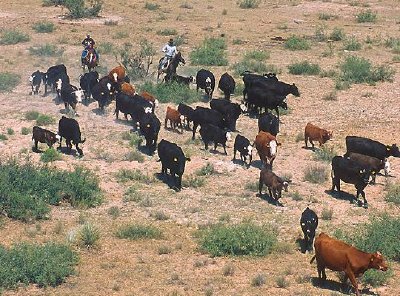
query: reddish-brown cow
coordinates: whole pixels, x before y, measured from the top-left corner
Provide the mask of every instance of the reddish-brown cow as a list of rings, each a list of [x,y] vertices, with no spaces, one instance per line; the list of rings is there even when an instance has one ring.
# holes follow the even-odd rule
[[[129,83],[125,82],[124,81],[121,85],[121,92],[122,92],[126,94],[131,96],[135,95],[136,91],[135,87]]]
[[[272,164],[276,156],[277,151],[277,147],[281,144],[276,142],[276,137],[267,132],[261,131],[260,131],[256,137],[255,141],[255,145],[261,160],[265,165],[269,163],[272,168]]]
[[[321,233],[316,239],[314,244],[315,250],[315,255],[311,260],[310,264],[316,259],[317,263],[318,277],[323,280],[326,280],[325,268],[328,268],[334,271],[344,271],[347,278],[349,278],[355,290],[357,296],[360,295],[356,278],[362,275],[366,271],[371,268],[383,271],[387,270],[388,266],[380,252],[373,253],[369,253],[356,249],[356,248],[341,241],[330,237],[326,233]]]
[[[168,106],[167,108],[165,120],[165,128],[167,128],[167,123],[168,119],[170,121],[170,125],[172,129],[176,129],[177,126],[180,126],[181,130],[181,134],[183,132],[182,119],[183,116],[175,109]]]
[[[119,65],[111,70],[108,75],[111,80],[115,82],[122,82],[124,79],[126,75],[126,71],[124,67],[121,65]]]
[[[140,95],[141,96],[147,100],[148,101],[152,102],[156,106],[158,105],[158,101],[153,95],[146,91],[142,91]]]
[[[283,180],[283,179],[272,172],[271,166],[269,163],[265,168],[260,171],[259,184],[259,191],[260,197],[262,194],[262,188],[264,184],[267,186],[269,193],[270,198],[273,198],[275,203],[279,203],[279,201],[278,201],[281,197],[281,193],[284,188],[285,192],[289,191],[288,190],[288,181]]]
[[[306,149],[308,146],[308,140],[309,140],[312,146],[312,148],[314,148],[314,144],[312,141],[314,140],[319,142],[320,146],[332,138],[332,136],[333,132],[330,132],[324,129],[322,129],[310,123],[307,123],[305,130],[304,139]]]

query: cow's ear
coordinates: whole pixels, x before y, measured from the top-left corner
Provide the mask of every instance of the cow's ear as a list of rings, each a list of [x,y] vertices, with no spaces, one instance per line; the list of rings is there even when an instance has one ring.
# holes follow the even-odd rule
[[[175,163],[176,162],[179,160],[176,158],[173,159]]]

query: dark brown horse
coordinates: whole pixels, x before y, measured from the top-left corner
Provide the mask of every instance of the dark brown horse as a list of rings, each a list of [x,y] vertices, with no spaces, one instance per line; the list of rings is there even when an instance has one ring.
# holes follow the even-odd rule
[[[88,48],[84,50],[88,53],[86,55],[82,60],[82,62],[83,70],[86,65],[90,73],[98,64],[98,60],[97,55],[94,49],[95,48]]]
[[[168,78],[172,77],[173,74],[176,74],[176,70],[179,64],[180,63],[185,64],[185,61],[182,56],[180,51],[178,51],[178,53],[167,63],[167,67],[162,64],[163,58],[160,59],[159,64],[158,70],[157,81],[159,80],[159,76],[164,73],[165,74],[166,74],[165,78],[164,78],[167,83],[168,79]]]

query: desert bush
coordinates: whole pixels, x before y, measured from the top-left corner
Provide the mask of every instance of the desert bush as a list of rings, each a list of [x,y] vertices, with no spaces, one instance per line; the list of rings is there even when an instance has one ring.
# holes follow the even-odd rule
[[[288,66],[289,72],[290,74],[297,75],[317,75],[320,73],[321,69],[319,65],[317,64],[310,63],[307,61],[302,61],[304,62],[295,63]]]
[[[205,178],[200,176],[193,175],[189,175],[182,179],[182,185],[183,187],[196,188],[203,187],[205,184]]]
[[[386,190],[387,192],[385,196],[385,199],[387,202],[391,202],[397,205],[400,205],[400,183],[396,183],[394,184],[390,183],[386,186]]]
[[[255,287],[259,287],[265,284],[266,282],[266,278],[265,274],[260,274],[260,273],[258,274],[252,278],[251,283],[251,285]]]
[[[111,42],[101,42],[103,43],[99,43],[96,47],[97,52],[100,54],[110,54],[114,53],[114,44]]]
[[[124,30],[125,31],[118,31],[111,37],[114,39],[121,39],[128,38],[129,36],[129,32],[128,32]]]
[[[43,1],[42,5],[46,7],[47,6],[61,6],[65,5],[66,0],[43,0]]]
[[[223,267],[223,271],[222,272],[224,276],[233,276],[235,271],[235,268],[233,264],[232,263],[228,263]]]
[[[331,220],[333,215],[333,209],[329,208],[323,208],[321,214],[321,219],[324,220]]]
[[[329,38],[334,41],[340,41],[345,39],[345,34],[343,29],[335,27],[331,33]]]
[[[125,155],[125,160],[130,161],[136,161],[140,163],[143,163],[145,160],[145,158],[142,153],[138,151],[135,149],[133,149]]]
[[[48,204],[57,205],[61,200],[65,200],[69,202],[74,206],[83,206],[90,207],[98,205],[102,199],[97,177],[88,170],[78,167],[73,171],[69,172],[55,169],[44,166],[35,165],[29,162],[20,164],[13,160],[6,162],[0,162],[0,197],[0,209],[8,215],[9,217],[25,221],[46,218],[49,211]]]
[[[102,9],[103,1],[101,0],[65,0],[64,6],[69,10],[68,16],[71,18],[75,19],[91,17],[97,17],[101,11]]]
[[[246,52],[243,58],[245,60],[251,60],[260,61],[260,62],[270,58],[270,53],[262,50],[254,50],[252,51]]]
[[[109,19],[111,20],[106,20],[104,21],[104,25],[109,26],[116,26],[118,25],[118,21],[114,20],[113,20]]]
[[[226,51],[226,43],[224,38],[206,38],[201,45],[195,48],[189,55],[192,65],[220,66],[224,66],[228,65],[227,55]]]
[[[329,101],[333,101],[337,100],[337,93],[336,91],[332,91],[322,97],[322,100]]]
[[[372,269],[366,271],[363,275],[361,279],[362,282],[367,285],[371,285],[372,287],[376,287],[385,285],[392,276],[393,278],[393,271],[390,267],[386,272],[384,272]]]
[[[293,35],[287,39],[284,45],[286,49],[293,50],[293,51],[298,50],[307,50],[311,48],[311,47],[308,41],[305,39],[304,38]]]
[[[384,45],[392,49],[393,53],[398,54],[400,53],[400,38],[389,37],[384,41]]]
[[[132,170],[126,169],[120,169],[116,174],[117,181],[123,183],[130,181],[136,181],[147,184],[155,182],[155,180],[154,176],[150,176],[147,174],[143,174],[141,170],[137,169]]]
[[[352,37],[346,40],[344,44],[344,49],[350,51],[357,51],[361,49],[361,44],[353,35]]]
[[[0,140],[2,140],[3,141],[8,139],[8,137],[4,134],[0,134]]]
[[[0,72],[0,93],[3,92],[7,92],[11,91],[19,84],[20,80],[20,75],[14,73],[6,72]]]
[[[158,35],[165,36],[172,36],[177,34],[177,30],[175,29],[163,28],[165,29],[159,30],[155,33]]]
[[[39,114],[39,115],[36,119],[36,124],[40,126],[46,126],[52,124],[54,124],[56,120],[55,119],[55,118],[49,115],[43,114]]]
[[[376,22],[377,18],[377,14],[376,13],[371,11],[372,10],[368,10],[361,12],[355,16],[358,23],[372,22],[372,23]]]
[[[57,160],[61,160],[62,159],[62,155],[57,150],[53,148],[49,148],[41,154],[40,159],[41,161],[45,163],[52,162]]]
[[[45,21],[38,21],[40,22],[36,22],[32,27],[35,31],[37,33],[50,33],[54,31],[55,27],[54,23]]]
[[[259,5],[261,1],[259,0],[240,0],[236,2],[238,4],[240,8],[245,9],[251,9],[258,8]]]
[[[214,167],[213,164],[208,162],[208,163],[196,171],[195,174],[198,176],[209,176],[215,173]]]
[[[318,25],[316,28],[315,33],[315,37],[316,41],[321,42],[326,41],[328,38],[326,34],[326,26],[324,25]]]
[[[158,239],[162,237],[162,233],[159,229],[155,227],[150,225],[136,224],[132,224],[128,225],[122,226],[116,231],[116,236],[121,239],[137,240],[140,239]]]
[[[327,168],[324,166],[313,165],[311,166],[306,168],[304,178],[304,180],[309,182],[318,184],[323,183],[328,179],[328,175]]]
[[[64,50],[63,48],[59,49],[58,48],[56,45],[47,43],[47,44],[35,46],[33,47],[29,47],[29,53],[32,55],[38,56],[53,57],[61,56],[63,54]]]
[[[187,86],[175,82],[167,83],[155,84],[151,82],[146,82],[140,86],[141,91],[147,91],[152,94],[162,103],[167,103],[169,102],[177,104],[181,102],[187,104],[191,104],[197,102],[201,100],[201,96],[193,89],[188,89]]]
[[[333,157],[337,155],[337,153],[333,147],[329,147],[325,145],[320,148],[321,149],[316,149],[314,155],[313,154],[313,159],[316,160],[328,162],[331,162]]]
[[[159,245],[158,252],[159,255],[168,254],[172,253],[172,248],[169,246],[165,245],[161,245],[160,247]]]
[[[277,234],[272,232],[268,229],[256,225],[252,223],[242,223],[236,225],[228,226],[221,224],[217,224],[204,231],[201,235],[200,245],[202,249],[208,252],[213,256],[222,256],[229,255],[236,256],[247,255],[264,256],[271,252],[272,248],[277,243]]]
[[[110,207],[107,211],[108,215],[109,215],[114,219],[115,219],[120,216],[120,210],[117,206],[114,206]]]
[[[29,35],[25,33],[21,32],[17,30],[4,30],[1,35],[0,38],[0,44],[8,45],[12,45],[20,43],[29,41],[30,39]]]
[[[144,8],[151,11],[158,10],[160,7],[160,5],[153,3],[146,2]]]
[[[27,111],[24,115],[25,119],[28,120],[36,120],[39,116],[41,114],[37,111]]]
[[[303,196],[296,190],[295,192],[290,193],[290,197],[295,201],[299,201],[303,200]]]
[[[234,40],[233,38],[232,44],[235,45],[239,45],[244,44],[244,41],[242,39],[236,38]]]
[[[7,134],[10,135],[14,135],[15,131],[11,128],[7,128]]]
[[[157,220],[162,221],[168,220],[170,218],[165,212],[161,211],[157,211],[152,213],[151,212],[150,216]]]
[[[100,232],[98,228],[93,224],[90,222],[85,222],[83,226],[80,229],[78,234],[79,244],[84,247],[89,248],[95,247],[98,243],[98,241],[100,238]]]
[[[322,12],[323,13],[319,13],[318,18],[320,20],[331,20],[338,19],[338,16],[333,14]]]
[[[24,243],[13,245],[10,249],[0,246],[0,289],[11,289],[16,288],[21,284],[27,284],[32,283],[36,284],[40,287],[51,286],[56,286],[64,282],[65,278],[74,273],[74,267],[78,262],[78,257],[76,253],[71,250],[68,246],[54,243],[47,243],[43,245],[39,245]]]
[[[278,276],[276,279],[276,283],[278,288],[287,288],[289,285],[288,281],[287,281],[285,276]]]

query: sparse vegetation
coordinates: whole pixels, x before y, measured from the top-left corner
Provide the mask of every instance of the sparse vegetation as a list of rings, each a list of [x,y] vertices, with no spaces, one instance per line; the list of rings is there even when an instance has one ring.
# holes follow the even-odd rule
[[[146,2],[144,8],[148,10],[153,11],[158,10],[160,7],[160,5],[153,3]]]
[[[252,278],[251,283],[251,285],[255,287],[259,287],[265,284],[266,282],[266,276],[263,274],[257,274],[256,276]]]
[[[45,21],[38,21],[40,22],[36,22],[32,27],[35,31],[37,33],[50,33],[54,31],[55,30],[55,26],[54,23]]]
[[[154,176],[149,176],[148,174],[144,175],[141,170],[137,169],[132,170],[126,169],[121,169],[116,173],[116,177],[118,181],[119,182],[124,183],[130,181],[138,181],[142,183],[149,184],[155,182],[155,180]]]
[[[284,44],[285,48],[293,51],[300,50],[307,50],[311,48],[310,44],[309,43],[306,39],[303,38],[298,36],[292,35],[292,36],[288,38]]]
[[[343,29],[335,27],[330,35],[329,39],[333,40],[334,41],[339,41],[344,40],[346,35],[345,34]]]
[[[288,66],[289,72],[290,74],[297,75],[317,75],[320,73],[321,69],[319,65],[318,64],[314,64],[307,61],[302,61],[304,62],[295,63]]]
[[[36,124],[39,126],[46,126],[52,124],[54,124],[56,120],[55,119],[55,118],[49,115],[43,114],[39,114],[39,115],[36,119]]]
[[[114,206],[110,207],[107,211],[108,215],[110,215],[114,220],[120,216],[120,210],[117,206]]]
[[[168,254],[172,253],[172,248],[170,246],[164,245],[160,245],[162,246],[159,246],[158,250],[158,254],[161,255]]]
[[[103,43],[98,43],[100,44],[96,46],[96,49],[99,54],[110,54],[114,53],[115,47],[114,49],[114,44],[110,42],[101,42]]]
[[[258,8],[259,4],[260,4],[260,0],[240,0],[236,2],[238,4],[240,8],[245,9],[251,9]]]
[[[386,190],[387,192],[385,196],[385,200],[388,202],[394,203],[396,205],[400,205],[400,184],[398,183],[393,183],[395,184],[390,183],[386,186]]]
[[[3,92],[7,92],[11,91],[20,83],[20,79],[21,79],[19,74],[12,73],[8,72],[0,72],[0,93]]]
[[[29,111],[25,113],[25,119],[28,120],[35,120],[39,117],[40,113],[37,111]]]
[[[228,263],[223,267],[223,271],[222,272],[224,276],[233,276],[235,271],[235,268],[233,264],[232,263]]]
[[[315,161],[316,160],[328,162],[330,163],[333,157],[337,155],[337,153],[333,147],[329,147],[325,145],[320,148],[321,149],[316,149],[313,157]]]
[[[62,159],[62,155],[57,150],[53,148],[49,148],[41,154],[40,159],[42,162],[47,163]]]
[[[172,29],[166,28],[165,29],[159,30],[155,33],[157,33],[157,35],[166,36],[172,36],[177,34],[177,30],[176,29]]]
[[[161,211],[157,211],[152,213],[151,212],[150,216],[159,221],[164,221],[169,219],[170,218],[165,212]]]
[[[15,132],[14,131],[12,128],[7,128],[7,134],[10,135],[14,135]]]
[[[322,97],[323,100],[328,101],[333,101],[337,100],[337,93],[336,91],[332,91],[328,93]]]
[[[39,287],[56,286],[64,282],[67,276],[74,274],[74,267],[78,262],[78,257],[76,253],[71,250],[68,246],[49,242],[43,245],[39,245],[24,243],[17,244],[8,249],[2,246],[0,248],[0,289],[15,289],[21,284],[27,285],[31,283],[37,284]]]
[[[5,30],[1,33],[0,40],[0,44],[7,45],[12,45],[29,41],[30,39],[29,35],[25,33],[21,32],[17,30]]]
[[[276,284],[278,288],[287,288],[289,285],[288,281],[287,281],[285,276],[281,275],[283,276],[278,276],[276,279]]]
[[[136,161],[140,163],[143,163],[145,160],[145,158],[142,153],[137,150],[135,148],[129,152],[125,155],[125,160],[130,161]]]
[[[8,137],[4,134],[0,134],[0,140],[3,141],[8,139]]]
[[[356,19],[358,23],[362,23],[371,22],[373,23],[376,22],[377,18],[377,14],[371,10],[365,10],[367,11],[360,12],[360,13],[356,15]]]
[[[79,231],[79,241],[80,245],[89,249],[95,247],[98,243],[99,238],[100,240],[100,232],[98,228],[92,223],[90,222],[85,222]]]
[[[338,19],[338,16],[333,14],[322,12],[323,13],[319,13],[318,18],[320,20],[333,20]]]
[[[208,163],[196,171],[196,175],[199,176],[209,176],[215,173],[214,167],[212,163],[208,162]]]
[[[289,194],[291,198],[295,201],[299,201],[303,200],[303,198],[301,194],[296,190],[296,191]]]
[[[271,252],[272,248],[276,243],[277,239],[277,234],[272,232],[264,226],[264,228],[251,223],[242,223],[235,225],[228,226],[221,224],[214,225],[203,232],[200,242],[201,248],[207,251],[213,256],[220,256],[231,255],[236,256],[245,255],[264,256]]]
[[[220,66],[224,66],[228,65],[227,55],[226,51],[226,42],[224,38],[206,38],[201,45],[195,48],[189,55],[192,65]]]
[[[192,89],[188,89],[187,86],[177,83],[173,82],[164,84],[164,83],[159,84],[155,84],[151,82],[147,82],[140,86],[141,91],[147,91],[152,94],[162,103],[172,102],[177,104],[181,102],[186,103],[184,104],[189,104],[200,101],[201,97],[196,91]]]
[[[328,208],[324,207],[322,210],[321,215],[322,220],[332,220],[333,213],[333,209],[332,208]]]
[[[203,187],[205,184],[205,178],[200,176],[190,175],[188,175],[182,179],[182,185],[183,187],[196,188]]]
[[[33,47],[29,47],[29,51],[31,55],[49,57],[55,57],[60,56],[63,54],[64,50],[63,48],[59,49],[58,48],[56,45],[47,43],[47,44],[35,46]]]
[[[345,41],[344,45],[344,49],[350,51],[357,51],[361,49],[361,43],[353,36]]]
[[[142,239],[158,239],[162,237],[162,233],[159,229],[155,227],[150,225],[138,224],[131,224],[129,225],[123,226],[119,228],[116,234],[117,237],[123,239],[135,240]]]
[[[328,172],[326,167],[324,166],[313,165],[305,169],[305,171],[304,180],[309,182],[318,184],[323,183],[328,179]]]

